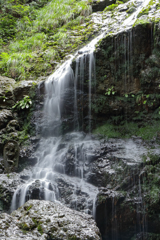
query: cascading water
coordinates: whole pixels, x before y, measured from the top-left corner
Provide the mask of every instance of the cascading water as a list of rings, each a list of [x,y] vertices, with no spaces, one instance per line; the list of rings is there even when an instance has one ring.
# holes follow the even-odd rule
[[[99,146],[99,142],[95,140],[93,141],[90,136],[78,131],[83,124],[83,111],[79,112],[78,100],[83,99],[84,82],[87,74],[88,78],[88,97],[88,131],[90,134],[92,126],[91,107],[92,90],[96,84],[94,52],[96,43],[106,34],[104,32],[85,47],[80,50],[73,56],[58,68],[48,79],[45,83],[46,97],[44,107],[43,127],[42,132],[43,137],[41,138],[40,145],[36,153],[38,159],[38,163],[30,172],[30,178],[27,183],[20,187],[15,191],[12,199],[11,210],[12,211],[25,203],[29,199],[35,198],[53,201],[58,200],[66,204],[75,209],[82,210],[87,213],[95,215],[95,201],[98,191],[97,187],[90,184],[85,181],[87,177],[86,165],[90,165],[89,153],[93,154],[95,149]],[[70,113],[73,117],[72,122],[73,132],[64,135],[61,135],[62,122],[65,110],[65,100],[72,89],[72,93],[71,110],[69,106]],[[134,14],[125,21],[125,26],[133,24],[136,19],[135,18],[143,7],[143,4]],[[132,72],[126,64],[127,59],[132,62],[132,55],[126,55],[126,48],[125,50],[125,82],[127,77],[126,74],[127,69],[130,74],[130,78],[132,78]],[[113,239],[117,239],[117,221],[114,215],[116,214],[116,206],[114,206],[114,198],[113,200],[113,212],[115,232],[113,232]],[[132,43],[130,46],[129,41],[132,42],[132,31],[129,35],[128,45],[126,45],[126,38],[124,44],[132,53]],[[74,58],[76,59],[75,75],[71,66]],[[68,192],[64,193],[62,188],[68,188]],[[115,43],[115,48],[117,47],[118,43]]]
[[[44,105],[44,111],[43,122],[45,123],[42,130],[43,137],[40,142],[40,146],[36,153],[38,160],[38,164],[31,170],[29,182],[16,190],[12,198],[11,211],[24,204],[28,200],[32,198],[44,199],[52,201],[59,200],[61,197],[59,193],[59,179],[63,177],[63,181],[69,182],[72,186],[73,193],[72,194],[72,207],[76,209],[78,208],[78,198],[77,194],[81,193],[82,197],[84,195],[85,202],[83,206],[85,212],[94,214],[95,210],[95,201],[97,193],[97,188],[84,181],[84,173],[85,165],[88,161],[86,153],[94,150],[99,143],[95,141],[91,141],[90,137],[83,133],[73,131],[72,133],[61,136],[62,121],[65,105],[66,96],[68,96],[68,92],[71,88],[74,93],[72,101],[73,100],[74,109],[72,110],[74,130],[79,130],[79,115],[77,103],[79,96],[81,99],[83,92],[83,84],[86,67],[86,62],[88,62],[88,75],[89,79],[88,84],[89,91],[88,92],[88,113],[89,117],[88,126],[89,133],[91,130],[91,95],[92,81],[95,80],[95,64],[93,51],[96,43],[101,36],[92,41],[88,46],[82,49],[77,53],[75,75],[71,66],[72,61],[74,56],[72,56],[51,75],[45,83],[46,98]],[[79,77],[80,79],[80,95],[77,94],[77,88]]]

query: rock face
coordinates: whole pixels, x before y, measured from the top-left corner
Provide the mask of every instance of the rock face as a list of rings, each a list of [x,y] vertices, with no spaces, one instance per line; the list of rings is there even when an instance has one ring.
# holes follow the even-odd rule
[[[21,178],[19,174],[14,173],[8,174],[2,174],[1,172],[0,177],[0,210],[2,212],[9,212],[10,207],[13,193],[18,186],[24,182],[22,178]],[[1,165],[1,161],[0,163]]]
[[[20,160],[24,161],[24,155],[28,157],[31,156],[31,153],[26,153],[33,151],[34,144],[30,144],[29,137],[29,134],[32,135],[35,133],[35,116],[33,116],[33,111],[35,110],[36,106],[35,100],[35,96],[37,92],[37,87],[38,81],[23,81],[16,83],[14,79],[9,78],[0,76],[0,155],[3,155],[3,149],[7,141],[11,141],[13,140],[17,141],[20,148]],[[24,95],[28,95],[32,101],[32,112],[31,109],[11,109],[18,101],[23,101]],[[29,149],[25,150],[25,155],[22,147],[23,143],[28,140]],[[32,122],[31,120],[32,117]]]
[[[4,109],[5,110],[0,110],[0,130],[5,127],[6,127],[7,123],[13,118],[12,113],[10,110]]]
[[[99,0],[101,1],[97,0],[94,0],[92,4],[92,8],[93,12],[102,11],[106,8],[105,7],[110,5],[114,3],[116,2],[113,0],[114,1],[108,0]]]
[[[16,211],[14,211],[11,215],[3,214],[0,217],[0,225],[2,226],[0,230],[0,238],[3,240],[7,240],[11,239],[15,240],[19,240],[24,238],[28,240],[50,239],[69,240],[73,239],[86,240],[99,240],[101,239],[99,231],[92,217],[88,215],[69,209],[59,203],[53,203],[46,201],[30,200],[23,206]]]
[[[121,240],[136,239],[141,239],[145,240],[158,239],[160,238],[160,232],[159,227],[160,221],[157,215],[160,213],[159,186],[159,168],[160,164],[159,155],[153,153],[142,156],[148,160],[144,163],[136,166],[131,166],[127,169],[123,166],[123,170],[119,176],[118,163],[116,169],[117,167],[115,178],[108,183],[105,188],[99,188],[99,193],[97,198],[96,221],[101,233],[104,240],[109,240],[115,237]],[[119,179],[117,183],[116,184],[116,179]]]
[[[13,106],[14,103],[13,90],[14,87],[16,82],[15,81],[14,79],[1,76],[0,77],[0,108],[4,109],[7,108],[7,109],[12,106]]]
[[[126,112],[127,114],[127,120],[132,121],[138,117],[137,113],[141,112],[141,114],[156,113],[159,106],[159,95],[160,91],[159,84],[159,63],[160,61],[158,51],[159,53],[159,41],[160,29],[158,24],[149,22],[147,23],[137,25],[130,29],[112,34],[108,34],[98,45],[95,54],[96,62],[97,89],[95,99],[93,96],[93,112],[97,113],[97,117],[104,116],[108,119],[114,118],[114,116],[118,116],[118,122],[120,122],[120,117],[124,118]],[[155,38],[153,45],[153,34]]]
[[[19,155],[19,147],[17,142],[12,140],[12,141],[7,142],[4,147],[3,156],[4,159],[3,160],[4,164],[5,172],[8,172],[9,173],[17,170],[18,169]]]

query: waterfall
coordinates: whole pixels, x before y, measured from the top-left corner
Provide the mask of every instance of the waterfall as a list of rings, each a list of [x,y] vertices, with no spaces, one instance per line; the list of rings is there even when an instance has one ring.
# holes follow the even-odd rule
[[[23,185],[16,189],[13,195],[11,206],[11,211],[12,211],[24,204],[26,200],[37,198],[52,201],[61,201],[69,206],[78,210],[82,210],[95,216],[95,200],[99,189],[86,181],[87,177],[86,165],[90,164],[87,154],[91,152],[93,154],[95,148],[99,146],[99,142],[91,139],[90,134],[87,135],[82,132],[77,132],[83,129],[84,122],[84,115],[83,106],[79,106],[80,102],[84,104],[84,100],[88,104],[86,113],[88,121],[88,132],[91,133],[92,127],[92,92],[95,88],[96,81],[95,68],[95,60],[94,56],[95,46],[98,41],[104,37],[107,32],[104,32],[77,52],[61,65],[45,82],[45,99],[43,115],[43,123],[42,136],[38,150],[36,152],[38,162],[34,168],[30,171],[30,179]],[[72,132],[63,135],[62,127],[65,122],[65,117],[68,113],[71,117]],[[144,5],[142,5],[138,10],[134,16],[132,15],[123,23],[129,27]],[[127,78],[126,74],[127,70],[126,60],[127,62],[126,48],[125,51],[125,82]],[[84,87],[88,89],[86,100],[83,99]],[[64,188],[71,192],[70,197],[66,196],[65,197]],[[114,205],[114,198],[113,200],[113,215],[116,215],[116,208]],[[71,68],[75,58],[75,69]],[[132,32],[128,38],[132,40]],[[126,42],[126,37],[124,41],[125,49],[126,47]],[[114,221],[117,227],[116,218]],[[132,45],[130,48],[132,53]],[[117,236],[113,236],[116,240]]]
[[[30,178],[27,183],[19,187],[14,193],[11,206],[11,211],[22,205],[29,199],[37,198],[52,201],[64,200],[60,188],[59,179],[60,179],[71,184],[73,190],[71,203],[71,207],[78,209],[80,199],[79,194],[84,195],[85,202],[83,205],[84,212],[95,215],[95,201],[98,189],[85,181],[85,173],[84,171],[86,162],[89,161],[86,156],[87,152],[92,150],[93,151],[98,143],[91,140],[89,135],[79,132],[80,125],[83,125],[83,107],[79,109],[79,100],[83,101],[83,89],[86,82],[86,76],[88,76],[88,114],[88,132],[91,132],[91,100],[92,90],[95,85],[95,62],[94,55],[95,45],[102,36],[99,36],[88,44],[88,45],[77,52],[74,56],[70,56],[68,60],[63,63],[45,82],[45,98],[42,123],[43,122],[42,136],[39,147],[36,153],[38,160],[38,162],[30,173]],[[72,132],[63,136],[62,132],[62,124],[65,117],[68,113],[69,110],[69,115],[71,115],[73,120]],[[75,73],[72,68],[72,64],[75,57]],[[71,110],[67,105],[72,105]]]

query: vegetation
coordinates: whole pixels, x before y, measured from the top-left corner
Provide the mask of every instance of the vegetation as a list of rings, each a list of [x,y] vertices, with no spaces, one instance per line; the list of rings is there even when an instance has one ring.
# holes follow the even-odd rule
[[[29,96],[27,95],[25,95],[23,99],[17,102],[12,108],[22,109],[20,110],[22,110],[26,108],[27,110],[32,104],[32,102]]]
[[[81,44],[83,40],[86,40],[87,34],[87,29],[90,35],[91,30],[91,26],[87,25],[89,27],[79,27],[80,24],[85,22],[85,17],[91,13],[90,0],[86,1],[66,0],[51,0],[53,1],[43,0],[32,1],[24,0],[9,0],[5,1],[3,0],[0,2],[2,10],[2,17],[0,21],[0,35],[1,39],[0,44],[0,70],[3,75],[14,78],[17,80],[24,79],[34,76],[38,76],[43,74],[47,75],[54,69],[56,62],[64,58],[65,55],[73,49],[74,51]],[[74,35],[69,33],[68,31],[73,31]],[[77,30],[77,37],[75,32]]]
[[[96,128],[93,132],[96,134],[101,134],[107,136],[108,138],[112,138],[116,137],[121,138],[129,138],[134,135],[134,136],[138,136],[145,140],[150,140],[154,138],[152,137],[157,137],[157,132],[159,132],[160,130],[159,122],[157,121],[152,122],[152,124],[149,124],[147,123],[143,125],[145,126],[139,127],[138,123],[134,122],[127,122],[119,126],[115,125],[109,121],[108,121],[103,125],[101,126]]]
[[[104,11],[111,11],[115,9],[118,5],[117,3],[115,4],[113,4],[106,7]],[[122,3],[123,3],[123,2],[122,1]]]
[[[143,15],[147,15],[150,10],[151,10],[151,6],[157,2],[155,0],[151,0],[147,6],[142,9],[142,11],[138,14],[138,18],[142,16]]]

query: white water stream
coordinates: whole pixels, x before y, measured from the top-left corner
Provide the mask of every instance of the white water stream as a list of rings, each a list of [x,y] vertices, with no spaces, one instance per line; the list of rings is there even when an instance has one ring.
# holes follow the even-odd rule
[[[72,186],[73,192],[73,196],[72,200],[76,210],[79,196],[77,192],[79,191],[87,195],[85,202],[84,212],[89,212],[89,205],[91,204],[92,208],[91,212],[94,216],[95,210],[95,201],[98,191],[97,187],[85,182],[83,178],[84,174],[86,157],[86,152],[94,149],[99,146],[99,142],[91,140],[88,136],[84,136],[84,134],[79,132],[73,132],[70,134],[66,135],[66,139],[60,135],[62,108],[63,110],[62,95],[70,85],[74,85],[74,103],[73,107],[74,111],[74,127],[76,131],[79,129],[79,121],[78,123],[79,116],[77,104],[77,91],[78,77],[79,75],[82,82],[80,85],[83,86],[85,72],[86,58],[89,58],[88,73],[89,78],[88,81],[88,116],[89,120],[88,127],[88,131],[91,132],[91,110],[92,84],[95,84],[96,80],[95,71],[95,63],[94,54],[95,46],[99,40],[103,38],[107,33],[106,28],[103,33],[94,39],[87,45],[81,49],[73,56],[72,56],[65,62],[49,77],[45,83],[46,97],[44,107],[44,120],[49,129],[52,129],[52,136],[41,139],[40,145],[36,153],[38,160],[38,162],[30,174],[30,178],[27,183],[17,189],[14,194],[12,199],[11,210],[12,211],[25,203],[31,196],[33,188],[38,189],[38,198],[53,201],[61,199],[58,184],[59,179],[60,179]],[[138,1],[139,4],[136,12],[132,14],[129,18],[124,21],[121,27],[130,27],[135,21],[138,14],[141,10],[150,0],[146,0],[144,1]],[[76,164],[75,168],[72,172],[67,174],[67,167],[64,159],[68,158],[71,159],[73,154],[70,154],[70,148],[74,149],[74,156]],[[74,58],[76,58],[76,63],[75,76],[71,64]]]

